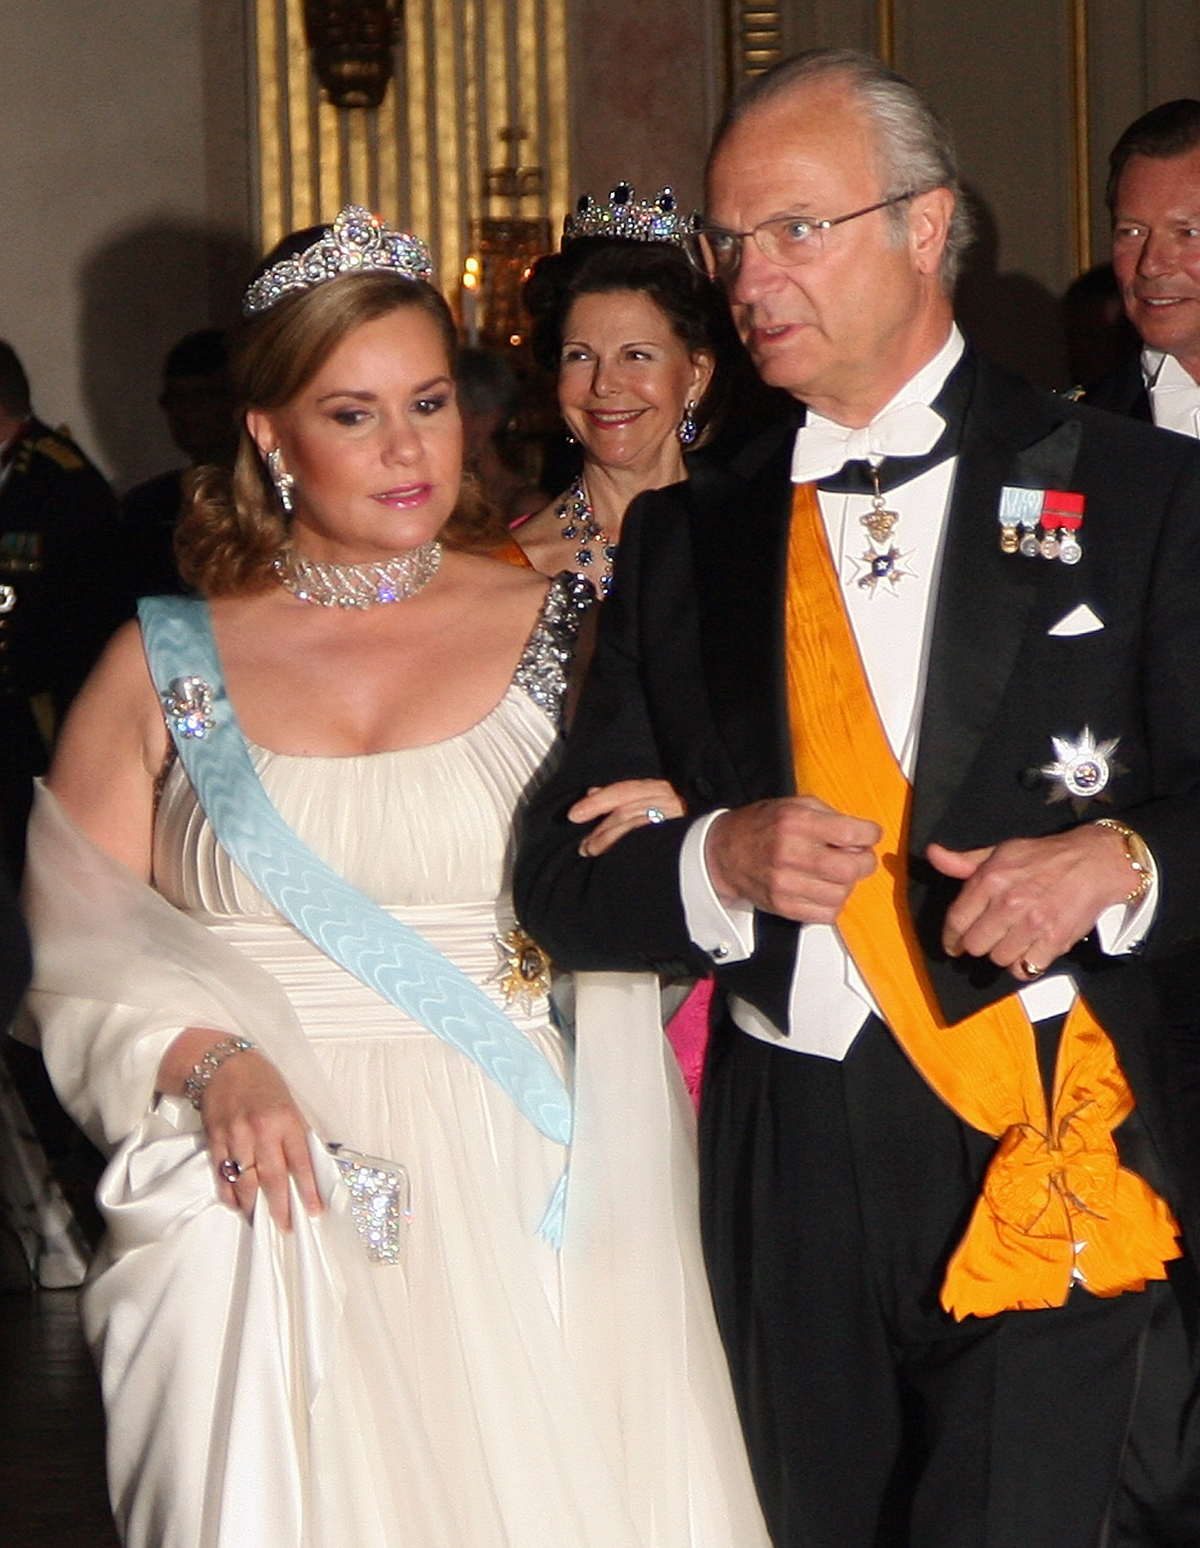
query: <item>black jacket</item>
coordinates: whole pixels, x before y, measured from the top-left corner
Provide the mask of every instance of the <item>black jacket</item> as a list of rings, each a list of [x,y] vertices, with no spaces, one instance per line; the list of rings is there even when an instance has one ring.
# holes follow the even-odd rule
[[[1052,832],[1077,820],[1036,771],[1054,758],[1053,737],[1120,738],[1108,805],[1095,804],[1086,815],[1120,814],[1145,837],[1159,863],[1160,899],[1153,929],[1138,957],[1106,958],[1089,938],[1070,953],[1071,972],[1115,1041],[1178,1206],[1200,1161],[1194,1113],[1200,1074],[1200,695],[1195,684],[1200,642],[1200,448],[1188,440],[1057,399],[969,354],[956,370],[967,399],[935,611],[914,786],[909,897],[935,989],[951,1022],[1014,990],[1012,977],[985,960],[947,958],[940,948],[941,921],[958,885],[934,872],[922,857],[931,839],[959,850]],[[597,648],[562,765],[530,805],[514,878],[519,917],[563,968],[713,968],[688,938],[678,886],[678,857],[687,819],[636,830],[598,860],[583,859],[565,809],[588,787],[631,776],[665,776],[695,814],[794,791],[784,694],[783,612],[791,434],[785,430],[740,455],[729,468],[641,498],[624,525],[613,595],[602,610]],[[1000,551],[998,506],[1003,484],[1075,490],[1086,494],[1082,560],[1075,566]],[[718,980],[784,1027],[798,925],[760,913],[753,958],[716,969]],[[1082,602],[1104,623],[1096,632],[1063,637],[1048,631]]]
[[[1118,366],[1088,390],[1082,401],[1090,406],[1149,423],[1153,422],[1151,402],[1142,371],[1140,350],[1130,355]]]

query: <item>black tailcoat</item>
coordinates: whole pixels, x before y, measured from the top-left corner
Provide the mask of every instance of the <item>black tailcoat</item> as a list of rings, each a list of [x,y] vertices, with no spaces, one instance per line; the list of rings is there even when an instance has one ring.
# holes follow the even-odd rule
[[[1088,390],[1082,401],[1093,407],[1153,424],[1151,402],[1142,371],[1140,350],[1130,355]]]
[[[1119,815],[1144,836],[1159,866],[1160,896],[1153,927],[1137,956],[1105,958],[1090,937],[1070,952],[1069,969],[1116,1044],[1154,1148],[1154,1165],[1193,1243],[1200,1240],[1196,1098],[1200,1083],[1200,450],[1192,441],[1057,399],[969,353],[958,368],[970,381],[934,615],[913,787],[910,899],[937,996],[951,1022],[1015,990],[1013,977],[984,960],[946,958],[939,945],[942,920],[959,885],[937,875],[923,858],[930,840],[961,850],[1056,831],[1078,820],[1039,770],[1055,758],[1052,738],[1119,738],[1112,780],[1084,816]],[[602,610],[597,647],[562,764],[529,807],[514,880],[521,920],[564,969],[713,970],[713,962],[689,940],[679,893],[677,857],[689,819],[713,809],[794,792],[784,690],[783,621],[791,436],[786,428],[719,469],[637,501],[623,529],[613,595]],[[582,858],[566,810],[587,788],[638,775],[666,777],[684,797],[690,817],[636,830],[599,859]],[[1086,498],[1081,561],[1074,566],[1000,551],[998,505],[1004,484],[1080,491]],[[755,1004],[784,1028],[798,925],[760,912],[754,956],[716,969],[718,984]],[[1064,637],[1050,630],[1084,603],[1104,627]]]

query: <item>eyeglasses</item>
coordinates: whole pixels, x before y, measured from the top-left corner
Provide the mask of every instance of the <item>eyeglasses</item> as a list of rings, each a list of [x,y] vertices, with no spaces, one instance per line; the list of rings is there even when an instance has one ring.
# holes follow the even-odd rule
[[[823,251],[823,234],[830,229],[870,213],[896,205],[916,196],[915,188],[839,217],[824,219],[795,215],[785,215],[768,220],[747,231],[737,232],[717,226],[703,226],[688,237],[689,250],[694,262],[713,279],[728,283],[735,279],[740,269],[745,239],[751,237],[765,258],[781,266],[792,267],[817,259]]]

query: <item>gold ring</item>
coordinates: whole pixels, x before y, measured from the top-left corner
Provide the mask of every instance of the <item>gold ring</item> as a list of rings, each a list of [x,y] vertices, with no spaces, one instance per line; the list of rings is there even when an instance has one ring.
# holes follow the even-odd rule
[[[1023,973],[1029,978],[1039,978],[1045,971],[1045,969],[1034,964],[1027,958],[1022,958],[1019,965]]]

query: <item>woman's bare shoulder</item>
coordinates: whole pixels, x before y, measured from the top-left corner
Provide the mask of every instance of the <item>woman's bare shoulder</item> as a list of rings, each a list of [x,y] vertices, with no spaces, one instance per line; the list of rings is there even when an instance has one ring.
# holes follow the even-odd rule
[[[103,700],[111,711],[115,711],[120,705],[135,706],[157,705],[157,698],[150,675],[144,651],[140,626],[136,620],[130,620],[121,626],[110,639],[76,700],[76,707]]]
[[[514,529],[513,535],[536,569],[549,576],[554,576],[569,564],[570,552],[562,540],[559,516],[560,499],[555,499]]]
[[[62,727],[47,782],[74,820],[99,844],[141,876],[148,874],[154,784],[167,753],[168,737],[159,700],[147,666],[138,625],[131,620],[113,636],[73,704]]]
[[[456,583],[466,588],[475,588],[497,599],[507,598],[515,600],[530,599],[534,606],[544,596],[547,588],[547,577],[536,568],[530,568],[483,555],[458,553],[448,557],[451,562],[450,574]]]

